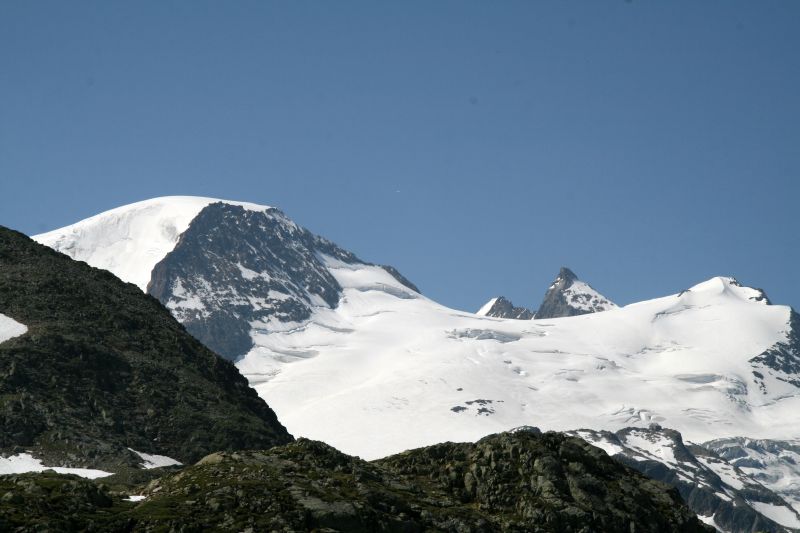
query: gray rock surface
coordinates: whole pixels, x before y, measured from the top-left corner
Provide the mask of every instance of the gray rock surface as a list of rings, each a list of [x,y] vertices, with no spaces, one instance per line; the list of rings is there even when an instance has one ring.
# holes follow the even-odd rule
[[[534,312],[527,308],[514,306],[512,302],[501,295],[500,297],[494,298],[491,307],[483,312],[481,316],[486,316],[500,318],[507,318],[523,320],[529,320],[533,318]]]

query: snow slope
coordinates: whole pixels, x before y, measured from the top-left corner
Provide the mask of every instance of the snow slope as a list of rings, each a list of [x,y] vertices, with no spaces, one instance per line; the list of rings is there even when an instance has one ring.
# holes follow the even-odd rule
[[[616,308],[617,306],[595,290],[588,284],[580,280],[576,280],[568,287],[563,290],[563,294],[572,307],[585,312],[600,312]]]
[[[22,335],[27,332],[27,327],[7,316],[0,313],[0,343],[15,337]]]
[[[84,261],[95,267],[109,270],[121,279],[135,284],[145,291],[154,266],[175,247],[179,237],[202,209],[208,205],[222,200],[210,198],[186,196],[172,196],[151,199],[109,210],[66,227],[34,236],[34,240],[68,255],[74,259]],[[242,206],[248,210],[263,211],[270,207],[243,202],[226,201],[224,203]]]
[[[527,321],[487,318],[446,308],[406,288],[378,267],[347,264],[325,257],[327,265],[345,291],[336,309],[319,309],[309,321],[255,338],[257,346],[237,364],[293,434],[323,440],[346,452],[372,458],[447,440],[466,441],[525,424],[553,430],[567,430],[579,427],[614,430],[654,422],[677,429],[694,442],[735,435],[781,438],[796,437],[800,411],[800,390],[761,367],[764,391],[758,386],[750,359],[785,339],[791,309],[756,300],[760,292],[740,285],[730,278],[713,278],[682,293],[598,313],[566,318]]]

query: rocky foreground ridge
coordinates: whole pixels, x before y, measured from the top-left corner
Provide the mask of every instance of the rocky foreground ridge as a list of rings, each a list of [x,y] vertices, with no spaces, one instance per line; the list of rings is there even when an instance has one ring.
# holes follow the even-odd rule
[[[136,468],[142,459],[136,452],[166,456],[187,464],[213,451],[268,447],[293,440],[264,400],[259,397],[233,365],[201,344],[185,330],[158,301],[107,272],[74,260],[9,229],[0,227],[0,312],[27,327],[27,333],[0,343],[0,454],[5,456],[28,452],[49,464],[117,471],[124,466]]]
[[[439,531],[480,532],[505,531],[563,532],[594,531],[679,532],[710,531],[685,507],[676,491],[617,462],[581,439],[531,430],[489,436],[474,444],[447,443],[415,450],[370,463],[339,452],[320,442],[302,439],[270,450],[215,453],[176,473],[169,473],[140,486],[125,485],[112,478],[102,483],[48,473],[0,477],[0,529],[20,531],[286,531],[391,531],[406,532]],[[127,501],[128,493],[147,496],[139,502]]]

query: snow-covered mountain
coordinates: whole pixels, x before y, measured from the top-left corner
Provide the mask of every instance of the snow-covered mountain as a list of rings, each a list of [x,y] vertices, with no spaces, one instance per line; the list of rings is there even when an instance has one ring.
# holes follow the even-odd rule
[[[761,294],[728,278],[714,278],[676,295],[635,304],[607,312],[560,319],[525,321],[494,319],[448,309],[404,287],[376,267],[348,265],[328,257],[324,260],[344,289],[337,309],[321,309],[308,321],[287,330],[263,335],[238,365],[292,432],[325,440],[369,458],[442,440],[473,440],[485,434],[527,424],[560,431],[582,427],[613,430],[655,422],[676,429],[695,442],[740,435],[786,439],[795,438],[800,417],[800,391],[778,364],[773,366],[762,356],[788,339],[791,309],[754,300]],[[279,364],[289,355],[304,359],[294,364]],[[374,438],[363,439],[363,434],[382,427]]]
[[[107,269],[159,297],[195,336],[229,357],[240,356],[236,364],[294,435],[323,440],[346,452],[372,458],[447,440],[473,441],[485,435],[528,424],[555,430],[620,431],[629,427],[648,428],[652,422],[676,430],[693,443],[740,437],[792,441],[800,436],[800,317],[788,307],[771,304],[762,291],[743,286],[732,278],[716,277],[670,296],[618,307],[564,268],[550,288],[534,320],[501,319],[454,310],[430,300],[392,268],[373,265],[298,226],[277,209],[236,202],[181,197],[152,200],[117,209],[35,238],[74,257]],[[778,453],[761,473],[777,471],[788,455]]]
[[[515,307],[512,302],[504,297],[500,296],[490,300],[479,309],[476,313],[476,315],[499,318],[509,318],[523,320],[529,320],[533,318],[534,312],[524,307]]]
[[[548,289],[541,304],[536,312],[535,319],[545,319],[580,315],[604,311],[616,308],[615,304],[595,290],[588,284],[578,279],[577,275],[568,268],[562,267],[557,277]]]
[[[160,300],[195,337],[226,358],[235,359],[252,350],[255,335],[283,328],[282,323],[295,323],[308,319],[316,308],[336,308],[342,288],[320,260],[322,254],[350,263],[367,264],[349,252],[297,225],[276,208],[253,204],[195,197],[164,197],[137,203],[111,210],[64,228],[33,237],[37,241],[93,266],[109,270],[125,281],[134,283]],[[416,292],[415,287],[391,267],[381,267],[407,288]]]
[[[798,318],[789,307],[770,305],[761,291],[743,286],[731,278],[714,278],[674,295],[617,308],[564,268],[548,293],[590,295],[591,309],[610,308],[604,312],[571,317],[525,321],[492,318],[450,309],[425,297],[393,269],[373,265],[303,229],[274,208],[205,198],[167,197],[118,208],[35,239],[151,289],[192,332],[203,339],[202,330],[249,338],[250,346],[237,363],[293,433],[324,440],[348,452],[373,457],[446,440],[473,440],[489,433],[527,424],[566,431],[578,427],[612,430],[655,422],[680,431],[693,442],[739,436],[787,440],[796,438],[800,411]],[[371,428],[385,428],[374,439],[361,438]]]

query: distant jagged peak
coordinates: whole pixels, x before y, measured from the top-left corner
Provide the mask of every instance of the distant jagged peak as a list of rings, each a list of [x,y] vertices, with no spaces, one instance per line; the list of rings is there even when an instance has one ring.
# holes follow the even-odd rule
[[[572,270],[566,267],[561,267],[558,275],[547,291],[541,305],[533,318],[540,319],[574,316],[604,311],[617,308],[616,304],[598,292],[588,284],[580,280]]]
[[[503,296],[499,296],[491,299],[477,311],[476,315],[500,318],[507,318],[523,320],[529,320],[533,318],[534,312],[527,308],[514,306],[512,302]]]

